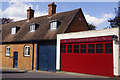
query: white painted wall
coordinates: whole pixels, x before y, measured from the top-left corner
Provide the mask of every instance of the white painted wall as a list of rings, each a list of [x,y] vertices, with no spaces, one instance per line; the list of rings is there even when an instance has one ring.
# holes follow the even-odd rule
[[[120,76],[120,27],[119,30],[119,57],[118,66],[118,70]]]
[[[70,39],[81,38],[96,37],[102,36],[117,35],[119,37],[118,33],[119,35],[119,28],[112,28],[110,29],[96,30],[85,31],[79,32],[75,32],[62,34],[58,34],[57,37],[57,54],[56,58],[57,56],[56,61],[56,69],[59,70],[60,68],[60,40],[65,39]],[[120,60],[119,55],[120,57],[119,52],[119,44],[114,41],[113,42],[113,57],[114,71],[114,75],[120,75],[120,65],[119,67],[120,63]]]

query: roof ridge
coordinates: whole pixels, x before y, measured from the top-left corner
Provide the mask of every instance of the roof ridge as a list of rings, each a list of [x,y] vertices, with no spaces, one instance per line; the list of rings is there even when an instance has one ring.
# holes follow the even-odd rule
[[[68,11],[57,13],[53,15],[60,14],[70,12],[80,10],[82,8],[77,8],[79,9],[76,9]],[[47,15],[43,15],[41,16],[40,16],[32,18],[33,19],[42,17],[49,16]],[[27,21],[27,19],[25,19],[21,20],[12,22],[13,23],[23,21]],[[11,22],[10,21],[10,23],[11,23]],[[8,22],[8,24],[9,24],[9,23]],[[3,25],[4,25],[4,24],[3,23]]]
[[[68,11],[57,13],[55,14],[58,14],[70,12],[80,10],[82,8],[77,8],[79,9],[76,9]]]
[[[80,10],[82,8],[77,8],[79,9],[76,9],[68,11],[57,13],[56,13],[53,15],[60,14],[70,12]],[[40,16],[32,18],[33,19],[42,17],[49,16],[47,15],[43,15],[41,16]]]

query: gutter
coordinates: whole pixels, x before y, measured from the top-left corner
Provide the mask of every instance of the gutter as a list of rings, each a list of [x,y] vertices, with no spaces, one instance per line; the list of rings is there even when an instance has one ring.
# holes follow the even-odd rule
[[[56,41],[56,39],[51,39],[53,40],[29,40],[21,41],[17,41],[5,42],[0,42],[2,44],[15,44],[22,43],[26,43],[37,42],[35,43],[46,41]]]

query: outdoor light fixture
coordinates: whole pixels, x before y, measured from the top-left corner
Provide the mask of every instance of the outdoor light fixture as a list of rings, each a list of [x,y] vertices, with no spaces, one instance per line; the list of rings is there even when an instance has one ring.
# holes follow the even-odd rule
[[[115,34],[114,36],[113,34],[112,39],[116,41],[118,38]]]

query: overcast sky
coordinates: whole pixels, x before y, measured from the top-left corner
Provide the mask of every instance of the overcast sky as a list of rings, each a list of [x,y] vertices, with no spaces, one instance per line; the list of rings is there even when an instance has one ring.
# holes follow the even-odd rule
[[[96,27],[97,25],[97,29],[103,29],[105,27],[110,26],[108,21],[107,20],[111,18],[114,18],[115,14],[115,12],[114,8],[117,8],[118,7],[118,3],[116,2],[55,2],[55,3],[57,6],[56,11],[57,9],[57,13],[64,12],[64,11],[68,11],[80,8],[82,8],[82,10],[88,23],[91,23],[95,25]],[[35,17],[44,16],[42,15],[47,15],[48,13],[48,4],[52,2],[2,2],[2,9],[0,9],[0,16],[14,19],[14,21],[16,21],[26,19],[27,13],[26,9],[27,10],[30,6],[35,10]]]

